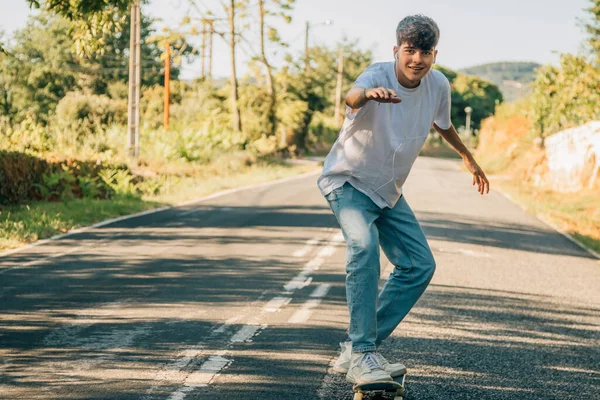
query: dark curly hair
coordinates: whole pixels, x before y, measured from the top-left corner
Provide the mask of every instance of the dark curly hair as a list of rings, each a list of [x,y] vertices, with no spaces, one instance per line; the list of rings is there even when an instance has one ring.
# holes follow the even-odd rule
[[[438,44],[440,33],[439,28],[436,22],[432,19],[423,15],[413,15],[405,17],[401,20],[397,27],[396,34],[398,47],[405,42],[423,50],[429,50],[434,48]]]

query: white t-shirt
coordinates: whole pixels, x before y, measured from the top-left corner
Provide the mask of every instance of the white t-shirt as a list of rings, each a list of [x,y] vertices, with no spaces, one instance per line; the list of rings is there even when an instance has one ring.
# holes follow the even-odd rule
[[[351,108],[347,107],[345,120],[339,135],[325,160],[323,171],[318,180],[318,186],[324,196],[347,182],[368,196],[381,208],[388,207],[393,208],[402,193],[402,187],[434,122],[442,129],[450,129],[450,85],[447,79],[441,72],[431,69],[421,81],[418,87],[411,89],[404,88],[397,80],[394,69],[394,62],[384,62],[371,65],[359,76],[355,83],[355,87],[372,88],[383,86],[396,91],[403,102],[397,104],[369,101],[355,113],[351,113]]]

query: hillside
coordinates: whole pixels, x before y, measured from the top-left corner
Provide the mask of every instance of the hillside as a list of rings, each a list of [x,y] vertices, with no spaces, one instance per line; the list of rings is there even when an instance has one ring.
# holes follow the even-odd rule
[[[509,102],[515,101],[527,94],[530,89],[529,85],[535,78],[536,70],[542,65],[532,62],[498,62],[475,66],[459,70],[458,72],[469,75],[474,75],[487,80],[496,84],[501,91],[504,97],[504,101]]]

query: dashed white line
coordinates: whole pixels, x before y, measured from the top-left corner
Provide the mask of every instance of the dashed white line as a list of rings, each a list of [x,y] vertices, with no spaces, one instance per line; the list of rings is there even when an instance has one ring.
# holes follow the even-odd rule
[[[313,277],[308,277],[308,271],[303,271],[291,280],[285,285],[284,284],[284,288],[288,293],[294,290],[298,290],[303,288],[309,286],[312,281]]]
[[[316,288],[310,296],[311,298],[295,313],[288,319],[288,323],[294,324],[298,324],[305,323],[311,316],[313,312],[313,309],[320,305],[322,299],[328,292],[331,286],[327,284],[322,284]]]
[[[288,304],[292,299],[289,297],[279,297],[279,296],[272,299],[264,306],[263,310],[267,312],[272,313],[276,312],[282,307]]]
[[[320,284],[310,295],[311,298],[322,298],[326,296],[326,295],[329,291],[331,287],[331,285],[327,284]]]
[[[314,238],[313,239],[309,239],[304,247],[294,252],[293,255],[295,257],[302,257],[309,253],[312,248],[317,245],[318,245],[321,240],[322,239],[318,239]]]
[[[237,331],[229,340],[226,348],[213,354],[201,365],[199,369],[188,374],[183,381],[180,388],[171,394],[168,400],[183,400],[194,388],[208,386],[221,371],[235,361],[228,357],[233,346],[250,341],[269,326],[260,322],[264,314],[276,312],[293,300],[289,295],[294,291],[310,285],[313,279],[309,275],[313,272],[318,270],[324,262],[326,257],[333,255],[336,249],[332,244],[343,240],[343,236],[339,232],[328,238],[329,245],[321,249],[317,255],[306,264],[301,272],[284,286],[285,292],[273,298],[266,303],[259,314],[255,316]],[[330,289],[331,285],[321,283],[310,295],[310,299],[287,321],[291,323],[302,323],[308,320],[312,314],[312,310],[320,304]],[[195,358],[199,357],[201,350],[194,350],[177,363],[169,367],[180,373]],[[221,326],[213,330],[213,334],[224,333],[228,327],[242,319],[245,313],[228,320]],[[297,257],[304,255],[311,250],[304,248],[293,254]],[[321,240],[313,239],[312,241],[308,241],[305,247],[317,245]],[[267,292],[263,292],[262,298]]]
[[[227,352],[222,351],[208,358],[208,360],[204,362],[198,370],[191,373],[185,378],[183,385],[177,391],[173,392],[169,398],[169,400],[182,400],[186,397],[188,393],[199,387],[205,387],[225,368],[234,361],[232,359],[228,359],[222,356]]]
[[[234,334],[230,340],[231,343],[237,343],[248,342],[261,331],[267,327],[267,325],[244,325],[239,331]]]

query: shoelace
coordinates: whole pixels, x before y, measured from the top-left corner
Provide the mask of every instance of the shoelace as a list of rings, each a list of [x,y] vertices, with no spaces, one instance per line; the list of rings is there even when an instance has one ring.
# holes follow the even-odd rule
[[[376,357],[373,356],[373,354],[369,353],[364,356],[363,361],[370,370],[377,369],[381,369],[381,366]]]

